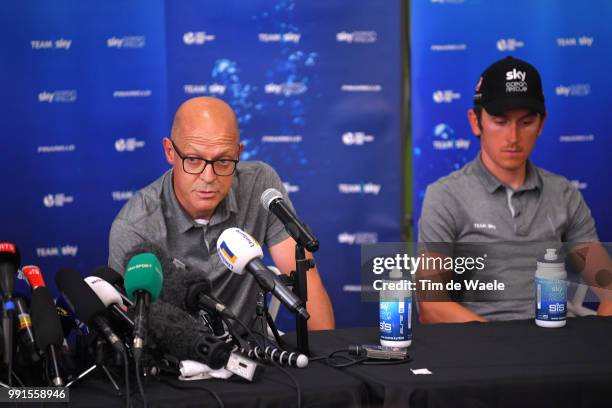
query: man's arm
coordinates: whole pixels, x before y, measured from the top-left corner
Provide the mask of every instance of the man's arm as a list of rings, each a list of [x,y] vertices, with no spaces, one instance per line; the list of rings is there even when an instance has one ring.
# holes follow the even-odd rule
[[[607,251],[600,242],[588,242],[590,243],[580,244],[573,248],[570,254],[570,258],[580,271],[586,283],[600,299],[600,304],[596,313],[601,316],[612,316],[612,262]]]
[[[308,330],[326,330],[335,328],[335,321],[331,302],[322,282],[316,266],[307,272],[307,309],[311,316],[308,322]],[[288,275],[293,270],[295,270],[295,241],[290,237],[268,248],[275,264],[281,272]],[[306,251],[306,258],[313,259],[312,254]]]

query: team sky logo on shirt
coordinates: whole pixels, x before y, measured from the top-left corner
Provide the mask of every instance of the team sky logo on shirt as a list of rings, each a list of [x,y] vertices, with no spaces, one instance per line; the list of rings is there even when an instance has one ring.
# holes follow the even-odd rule
[[[234,264],[237,258],[236,256],[230,249],[225,241],[224,241],[219,245],[219,249],[222,253],[224,259],[225,259],[232,264]]]

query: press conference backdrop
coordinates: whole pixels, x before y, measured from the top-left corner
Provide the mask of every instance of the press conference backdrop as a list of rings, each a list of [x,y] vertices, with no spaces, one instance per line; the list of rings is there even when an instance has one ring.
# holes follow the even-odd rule
[[[536,145],[532,158],[535,164],[569,179],[580,191],[591,209],[596,222],[600,240],[612,240],[612,219],[609,208],[612,198],[610,153],[612,149],[610,110],[612,103],[612,53],[612,27],[609,22],[612,17],[612,2],[605,0],[572,1],[518,0],[509,1],[475,0],[420,0],[411,2],[411,56],[413,171],[415,220],[419,216],[425,191],[428,184],[461,167],[476,156],[480,146],[477,138],[473,136],[467,122],[466,111],[471,107],[474,90],[481,73],[492,62],[509,55],[527,60],[537,67],[542,76],[548,116],[543,132]]]
[[[3,188],[1,240],[12,240],[21,248],[24,264],[39,264],[50,287],[59,267],[76,267],[84,276],[107,260],[109,228],[114,217],[134,192],[152,182],[167,169],[160,141],[169,131],[172,115],[182,101],[206,94],[224,99],[236,110],[245,150],[242,160],[264,160],[278,171],[301,217],[308,222],[322,243],[316,259],[333,302],[339,327],[376,323],[376,305],[359,302],[359,244],[399,240],[401,213],[401,75],[400,0],[321,1],[317,2],[224,0],[174,1],[148,0],[84,2],[38,0],[0,3],[0,85],[4,92],[0,105]],[[282,326],[290,329],[288,316]],[[26,290],[20,280],[17,290]]]

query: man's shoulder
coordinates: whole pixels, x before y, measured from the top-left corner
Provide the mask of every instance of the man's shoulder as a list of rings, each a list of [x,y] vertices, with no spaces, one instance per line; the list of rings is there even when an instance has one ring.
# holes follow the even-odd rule
[[[428,185],[428,191],[432,191],[440,193],[444,192],[454,194],[466,191],[466,188],[475,182],[478,182],[478,178],[474,171],[474,162],[469,162],[461,168],[441,177],[432,183]]]
[[[171,171],[169,170],[156,180],[147,186],[143,188],[134,194],[123,207],[117,215],[116,220],[126,221],[132,224],[137,222],[144,218],[159,212],[161,215],[162,205],[162,194],[164,182],[167,177],[171,177]]]
[[[543,185],[545,189],[549,189],[554,191],[558,193],[569,192],[576,190],[576,188],[573,183],[564,176],[552,172],[548,170],[544,169],[540,167],[534,166],[540,177]]]
[[[252,177],[263,176],[276,175],[276,171],[268,164],[257,160],[251,161],[240,161],[237,170],[237,174],[240,176]]]

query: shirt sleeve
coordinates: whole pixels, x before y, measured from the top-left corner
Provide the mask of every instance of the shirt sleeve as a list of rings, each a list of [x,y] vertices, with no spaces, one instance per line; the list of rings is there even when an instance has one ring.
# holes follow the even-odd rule
[[[418,232],[419,252],[433,252],[451,255],[453,252],[453,243],[457,237],[456,221],[452,214],[458,210],[457,202],[452,195],[443,184],[438,182],[428,185],[422,207],[421,215],[418,224]]]
[[[120,218],[116,218],[112,224],[109,236],[109,251],[108,266],[123,275],[124,275],[125,263],[125,255],[133,248],[146,241],[143,237],[138,234],[129,224],[128,222]]]
[[[595,222],[592,216],[591,212],[582,195],[575,187],[569,184],[568,215],[568,221],[567,228],[563,235],[562,240],[569,243],[582,243],[598,241],[598,236],[596,231]]]

